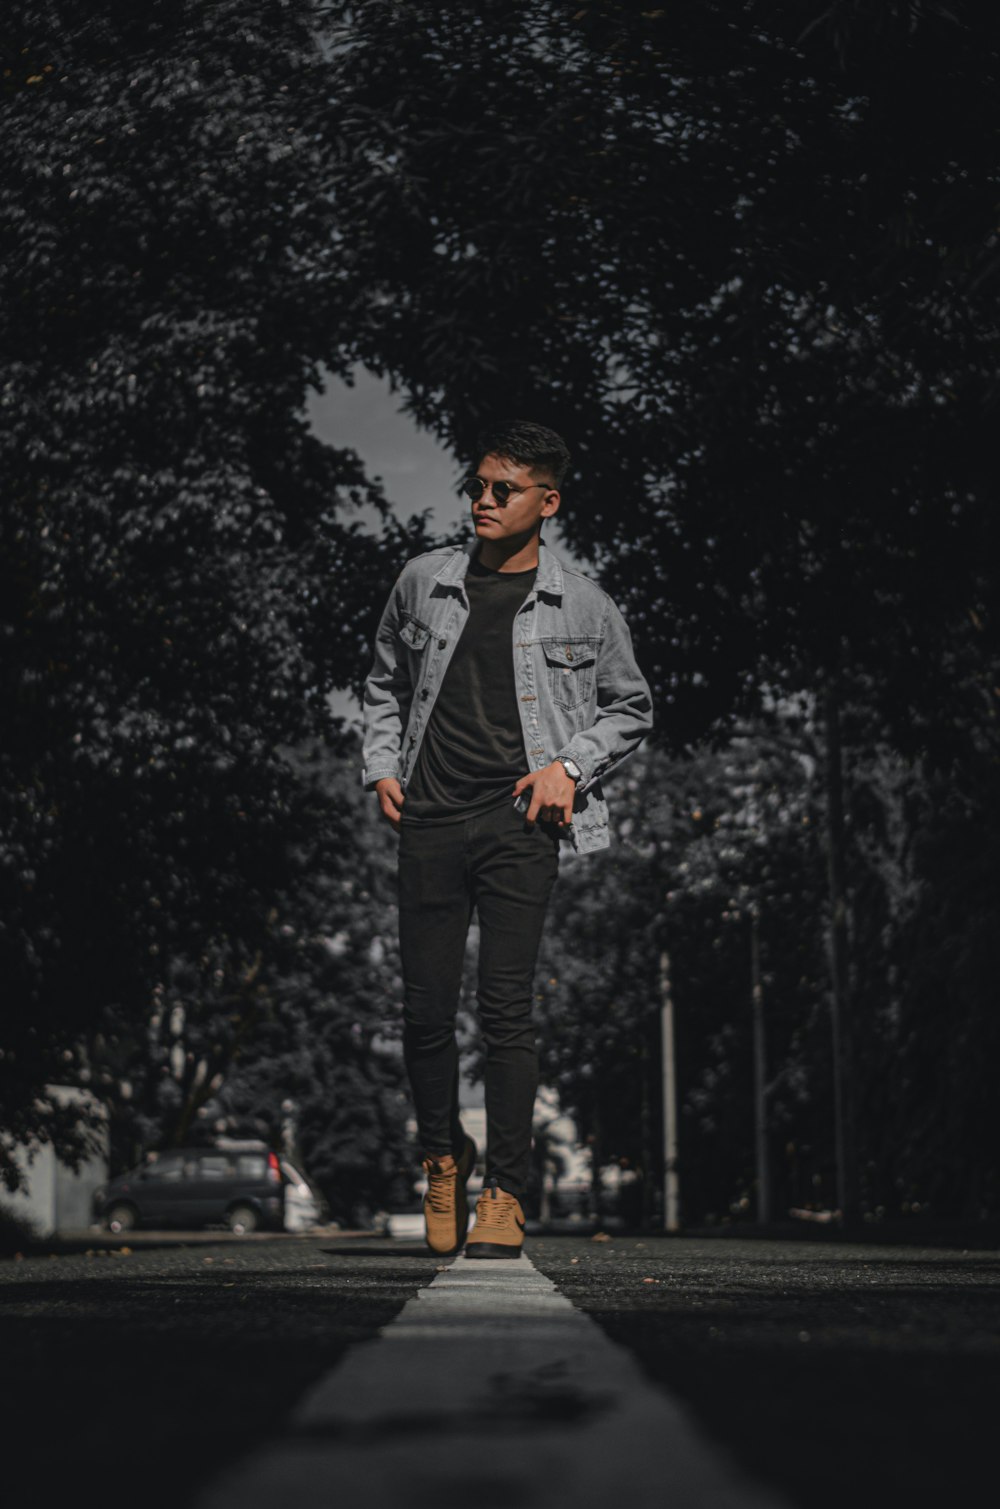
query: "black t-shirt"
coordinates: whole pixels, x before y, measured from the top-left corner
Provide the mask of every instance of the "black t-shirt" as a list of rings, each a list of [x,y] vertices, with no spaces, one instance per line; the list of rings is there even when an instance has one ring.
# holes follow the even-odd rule
[[[514,782],[528,771],[517,699],[512,647],[514,618],[534,584],[536,568],[520,572],[497,572],[485,567],[475,557],[470,560],[464,584],[471,610],[442,682],[405,795],[402,820],[426,822],[458,821],[511,801]]]

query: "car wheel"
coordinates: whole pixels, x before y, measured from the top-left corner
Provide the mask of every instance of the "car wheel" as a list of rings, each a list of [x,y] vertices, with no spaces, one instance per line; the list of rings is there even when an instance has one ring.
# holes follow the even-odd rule
[[[231,1231],[241,1235],[255,1231],[259,1224],[259,1218],[253,1207],[245,1204],[241,1204],[234,1207],[227,1215],[227,1223]]]
[[[108,1230],[116,1234],[124,1233],[132,1230],[136,1226],[137,1220],[135,1208],[126,1203],[115,1203],[107,1212],[105,1218],[105,1224]]]

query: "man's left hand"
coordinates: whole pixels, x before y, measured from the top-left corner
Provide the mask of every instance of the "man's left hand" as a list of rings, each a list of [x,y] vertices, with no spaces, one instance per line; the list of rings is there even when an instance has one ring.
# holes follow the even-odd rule
[[[526,821],[531,822],[538,820],[556,822],[561,828],[571,824],[576,784],[559,760],[538,771],[529,773],[519,779],[513,790],[515,801],[523,791],[531,787],[531,799],[526,815]]]

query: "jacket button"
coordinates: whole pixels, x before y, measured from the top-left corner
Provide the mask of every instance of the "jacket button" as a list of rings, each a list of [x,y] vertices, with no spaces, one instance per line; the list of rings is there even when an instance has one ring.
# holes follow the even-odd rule
[[[425,687],[421,692],[421,696],[422,700],[426,700],[429,695],[429,690]]]
[[[443,649],[447,646],[447,642],[446,638],[441,637],[438,641],[439,648]]]

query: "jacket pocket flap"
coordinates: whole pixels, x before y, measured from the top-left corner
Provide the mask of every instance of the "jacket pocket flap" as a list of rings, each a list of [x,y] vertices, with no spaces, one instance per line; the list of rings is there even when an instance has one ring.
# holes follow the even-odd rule
[[[544,656],[549,664],[572,670],[577,667],[594,663],[597,656],[598,644],[596,640],[576,638],[572,639],[558,639],[552,638],[541,641]]]
[[[407,646],[415,650],[421,650],[426,644],[431,632],[429,628],[412,618],[407,618],[402,624],[399,630],[399,636]]]

